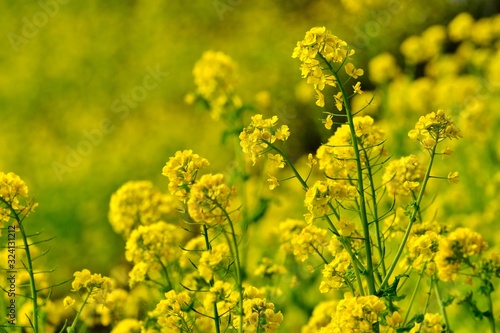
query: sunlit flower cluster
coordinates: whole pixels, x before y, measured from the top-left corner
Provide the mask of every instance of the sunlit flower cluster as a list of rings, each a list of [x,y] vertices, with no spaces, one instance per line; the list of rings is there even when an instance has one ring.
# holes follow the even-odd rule
[[[299,232],[295,234],[291,240],[291,244],[293,251],[293,253],[299,262],[303,262],[307,260],[311,254],[315,254],[322,253],[324,248],[328,246],[330,238],[326,229],[319,228],[314,225],[308,225]]]
[[[377,332],[373,329],[380,320],[380,315],[386,307],[382,299],[372,295],[368,296],[360,296],[354,297],[348,294],[346,294],[343,299],[339,301],[335,312],[332,318],[332,323],[318,332],[331,332]]]
[[[307,79],[307,82],[314,87],[317,97],[316,105],[323,107],[325,106],[323,91],[326,85],[337,86],[337,80],[333,74],[324,69],[336,63],[343,64],[349,57],[355,53],[353,49],[349,49],[346,42],[340,39],[326,30],[325,27],[314,27],[307,32],[303,40],[298,42],[293,52],[292,57],[297,58],[302,62],[301,67],[302,77]],[[346,63],[344,67],[347,74],[352,78],[356,79],[364,73],[363,69],[358,69],[351,63]]]
[[[356,197],[357,191],[355,187],[344,182],[339,182],[331,180],[324,181],[318,181],[306,191],[304,203],[309,212],[308,219],[307,217],[308,222],[312,222],[315,217],[321,217],[328,214],[332,201],[342,201],[352,199]]]
[[[244,153],[248,154],[254,165],[258,159],[265,151],[270,151],[269,147],[277,141],[285,142],[288,138],[290,134],[288,126],[286,125],[277,126],[278,117],[274,116],[265,120],[262,115],[258,114],[251,117],[251,123],[239,134],[240,144]],[[274,167],[278,168],[282,168],[286,165],[281,154],[274,154],[268,153],[269,159]]]
[[[152,314],[156,318],[159,325],[168,332],[176,332],[178,333],[190,331],[190,321],[187,311],[188,307],[191,303],[191,299],[187,292],[176,293],[173,289],[165,293],[165,298],[158,303]]]
[[[199,275],[207,282],[209,282],[213,279],[214,271],[225,271],[231,261],[230,250],[226,243],[221,243],[213,246],[211,250],[204,251],[202,254],[197,267]]]
[[[419,121],[416,123],[415,128],[410,131],[408,135],[411,139],[419,141],[425,149],[432,149],[440,142],[446,139],[457,139],[462,137],[462,134],[460,130],[449,116],[445,114],[443,110],[439,110],[436,112],[432,112],[424,116],[420,117]]]
[[[113,281],[109,278],[96,273],[92,274],[88,269],[84,269],[81,271],[74,272],[74,279],[72,282],[72,291],[76,292],[85,299],[86,303],[91,303],[101,304],[109,308],[114,307],[114,302],[109,297],[114,288]],[[71,307],[75,302],[75,300],[68,296],[63,301],[65,307]],[[86,293],[86,297],[82,295]]]
[[[230,198],[234,193],[234,188],[229,187],[224,181],[224,176],[221,174],[205,174],[191,187],[191,192],[187,204],[189,214],[193,220],[199,223],[214,224],[214,223],[219,224],[224,222],[227,218],[227,210],[230,205]]]
[[[185,98],[188,103],[193,101],[197,97],[201,98],[207,104],[212,116],[215,120],[225,116],[228,111],[238,109],[242,104],[240,97],[235,92],[238,79],[236,72],[236,65],[230,57],[221,52],[207,51],[202,56],[200,60],[195,65],[193,70],[194,80],[196,86],[196,90],[195,94],[190,94]]]
[[[24,181],[17,175],[11,172],[7,173],[0,172],[0,228],[2,222],[5,223],[9,221],[11,217],[11,214],[15,214],[23,216],[27,215],[35,209],[38,205],[38,203],[28,199],[28,188]],[[26,201],[21,203],[20,199]],[[1,236],[1,229],[0,234]]]
[[[275,312],[275,307],[273,303],[267,301],[262,292],[258,289],[252,286],[245,287],[243,306],[244,311],[243,322],[243,332],[254,332],[263,331],[267,333],[271,333],[276,332],[283,320],[283,316],[281,311]],[[238,328],[240,326],[239,317],[236,317],[234,321],[234,326]]]
[[[180,254],[180,249],[177,245],[182,243],[182,234],[179,227],[165,222],[160,222],[145,226],[140,226],[132,231],[127,241],[125,249],[125,258],[135,266],[129,274],[129,283],[133,285],[159,273],[162,272],[162,268],[178,258]]]
[[[437,313],[427,313],[424,315],[424,319],[422,323],[416,323],[414,327],[410,330],[410,333],[439,333],[443,332],[443,325],[441,324],[442,320],[442,315]]]
[[[473,258],[484,252],[488,247],[488,246],[482,235],[467,228],[458,228],[442,239],[439,244],[439,250],[435,258],[439,278],[444,281],[453,281],[457,278],[461,268],[464,264],[473,265]]]
[[[166,216],[173,215],[176,211],[176,201],[174,197],[165,194],[156,189],[150,181],[130,181],[121,186],[111,197],[108,218],[111,225],[116,233],[121,234],[125,237],[129,236],[131,231],[141,225],[148,225],[159,221]]]
[[[324,170],[326,176],[333,178],[337,177],[344,178],[356,168],[354,148],[352,146],[352,136],[349,125],[345,124],[337,128],[334,135],[330,137],[327,143],[318,148],[316,156],[318,160],[320,170]],[[353,117],[353,124],[359,148],[363,151],[361,158],[363,163],[384,153],[383,149],[384,133],[378,126],[374,124],[374,120],[369,116]]]
[[[323,279],[320,285],[319,289],[321,293],[326,293],[333,289],[339,289],[347,283],[349,283],[349,277],[346,275],[351,268],[351,260],[350,256],[347,251],[343,250],[337,254],[331,262],[326,265],[322,272]]]
[[[383,177],[383,182],[385,185],[389,194],[393,196],[398,195],[407,196],[415,192],[418,188],[423,177],[423,171],[421,168],[417,155],[410,155],[389,162],[386,167]]]
[[[168,186],[170,193],[176,196],[184,202],[186,202],[191,185],[195,182],[197,174],[199,170],[208,166],[209,164],[208,160],[196,154],[194,154],[192,150],[186,150],[182,151],[177,151],[174,156],[169,158],[169,160],[163,168],[161,173],[169,179],[169,184]]]

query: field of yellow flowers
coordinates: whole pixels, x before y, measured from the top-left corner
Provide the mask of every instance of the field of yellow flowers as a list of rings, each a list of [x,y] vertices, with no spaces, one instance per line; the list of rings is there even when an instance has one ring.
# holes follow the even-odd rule
[[[2,40],[0,88],[1,121],[0,160],[0,332],[301,332],[496,332],[500,317],[500,235],[498,228],[500,181],[500,6],[494,1],[437,1],[430,3],[399,0],[249,2],[242,0],[218,0],[186,4],[179,1],[99,1],[42,0],[38,2],[0,2]]]

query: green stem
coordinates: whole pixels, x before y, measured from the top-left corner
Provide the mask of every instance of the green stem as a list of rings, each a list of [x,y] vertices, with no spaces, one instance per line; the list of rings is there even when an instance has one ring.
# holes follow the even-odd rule
[[[232,250],[232,253],[235,259],[235,265],[237,285],[238,290],[239,294],[239,313],[238,315],[240,320],[239,329],[238,328],[239,333],[243,333],[243,292],[241,270],[241,264],[239,252],[239,248],[236,236],[234,225],[229,215],[225,209],[217,203],[216,203],[221,210],[224,214],[227,220],[231,230],[230,235],[231,233],[231,240],[232,244],[228,244]]]
[[[214,321],[215,329],[216,333],[220,333],[220,323],[218,311],[217,307],[217,303],[218,302],[214,301],[213,306],[214,317]],[[205,241],[207,251],[210,251],[212,247],[211,246],[208,234],[208,230],[207,226],[203,223],[203,234]],[[214,284],[214,283],[213,279],[211,279],[209,283],[212,288]]]
[[[75,328],[79,318],[84,308],[87,304],[87,302],[92,292],[93,288],[91,288],[88,293],[82,305],[78,311],[75,317],[71,326],[67,328],[67,332],[69,333],[73,333],[76,332]]]
[[[22,220],[19,217],[18,213],[9,205],[14,215],[16,220],[18,223],[22,238],[25,249],[27,261],[27,269],[29,277],[30,282],[30,288],[32,296],[33,308],[33,320],[32,322],[34,333],[39,333],[38,316],[38,307],[37,292],[35,280],[35,276],[33,268],[33,264],[31,255],[30,248]]]
[[[446,310],[443,304],[442,299],[439,288],[438,283],[439,280],[437,278],[433,277],[434,281],[434,289],[436,296],[437,301],[439,305],[441,312],[445,321],[447,331],[451,331],[449,322]]]
[[[488,309],[489,315],[487,316],[490,327],[490,331],[493,333],[497,332],[496,331],[496,326],[493,308],[493,304],[491,294],[489,291],[487,299],[488,305]]]
[[[363,167],[361,163],[361,158],[358,143],[358,139],[356,135],[351,108],[348,102],[348,97],[338,75],[337,71],[334,70],[329,62],[325,61],[336,80],[339,83],[338,86],[343,98],[344,105],[346,110],[346,115],[351,135],[352,145],[357,172],[357,187],[360,198],[360,215],[364,237],[366,257],[366,269],[365,273],[366,275],[369,293],[373,296],[376,292],[374,274],[372,252],[372,248],[368,221],[366,207],[364,182],[363,181]]]
[[[419,279],[418,277],[417,283],[413,291],[404,320],[403,321],[403,325],[405,325],[408,319],[410,313],[420,285],[424,272],[426,265],[424,265],[421,270],[419,274]]]
[[[432,167],[437,147],[437,143],[433,148],[430,155],[430,159],[419,193],[415,203],[415,207],[410,219],[409,223],[399,247],[395,256],[380,287],[381,289],[386,287],[391,276],[398,263],[410,234],[413,225],[416,220],[416,218],[420,211],[420,205],[423,198],[424,194],[428,181],[430,178],[430,174]]]
[[[372,169],[368,155],[365,149],[363,149],[367,166],[367,174],[371,193],[373,209],[373,219],[375,223],[377,244],[380,260],[382,271],[382,273],[385,277],[386,271],[384,256],[385,250],[381,235],[379,222],[377,201],[376,190],[374,185]]]
[[[301,184],[305,191],[308,189],[308,185],[299,173],[295,167],[289,159],[287,155],[283,153],[280,149],[271,143],[265,140],[261,140],[267,144],[274,150],[279,154],[282,156],[286,163],[291,169],[294,174]]]

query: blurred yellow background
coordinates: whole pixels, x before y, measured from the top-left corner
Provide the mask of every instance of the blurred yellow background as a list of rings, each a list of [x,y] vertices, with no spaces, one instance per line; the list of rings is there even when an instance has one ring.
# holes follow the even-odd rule
[[[74,271],[84,268],[105,274],[116,265],[125,262],[123,254],[124,241],[112,231],[107,218],[109,198],[125,181],[147,179],[166,192],[167,179],[161,175],[162,166],[176,150],[192,149],[212,162],[211,171],[225,170],[232,157],[220,149],[222,125],[215,122],[202,109],[184,103],[184,96],[193,89],[192,67],[206,49],[222,51],[232,57],[239,66],[240,83],[239,92],[246,103],[253,103],[255,94],[269,90],[272,100],[269,112],[289,115],[297,157],[305,152],[313,152],[327,136],[318,119],[322,117],[311,96],[302,94],[299,63],[290,56],[295,45],[312,26],[324,26],[356,48],[358,67],[367,68],[368,60],[382,52],[392,52],[400,62],[399,46],[405,38],[435,24],[448,24],[458,12],[469,11],[476,17],[491,16],[500,9],[495,1],[383,1],[377,0],[347,1],[274,1],[256,0],[170,1],[110,0],[106,1],[42,0],[38,1],[1,1],[0,84],[0,171],[14,172],[25,180],[40,206],[29,220],[28,228],[33,232],[42,230],[45,237],[57,237],[50,244],[51,250],[45,258],[51,267],[55,267],[54,280],[67,280]],[[366,74],[362,79],[367,90],[373,87]]]

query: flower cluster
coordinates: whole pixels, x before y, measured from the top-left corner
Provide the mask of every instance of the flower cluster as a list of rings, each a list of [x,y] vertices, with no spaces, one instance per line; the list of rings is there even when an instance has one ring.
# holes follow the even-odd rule
[[[276,332],[283,320],[283,314],[279,311],[275,313],[275,307],[273,303],[269,302],[264,298],[264,294],[258,289],[252,286],[245,287],[243,306],[244,311],[243,322],[243,332],[258,332],[262,330],[267,333],[271,333]],[[240,327],[239,318],[238,316],[234,321],[234,325],[237,329]]]
[[[319,289],[321,293],[328,293],[332,289],[339,289],[347,283],[349,282],[349,278],[347,275],[351,268],[351,258],[347,251],[343,250],[336,254],[336,255],[332,261],[326,265],[322,272],[323,279],[320,285]]]
[[[128,261],[135,265],[129,274],[129,283],[133,285],[146,279],[153,277],[161,272],[164,266],[178,258],[180,254],[180,250],[178,246],[182,241],[182,234],[177,226],[162,221],[146,226],[140,226],[132,231],[127,241],[125,249],[125,256]]]
[[[125,237],[129,236],[131,231],[141,225],[147,225],[158,222],[163,218],[176,212],[175,202],[175,198],[164,194],[157,190],[150,181],[130,181],[121,186],[111,197],[108,217],[111,225],[116,233],[121,234]]]
[[[152,313],[153,316],[157,318],[157,322],[162,328],[168,332],[173,332],[177,333],[186,332],[190,332],[191,330],[187,309],[191,302],[191,299],[187,292],[176,293],[174,290],[171,290],[165,294],[165,299],[160,301]]]
[[[451,117],[445,114],[443,110],[439,110],[436,112],[432,112],[424,116],[420,117],[419,121],[416,123],[415,128],[410,131],[408,135],[411,139],[419,141],[425,149],[432,149],[440,142],[446,139],[457,139],[463,137],[460,129],[456,127]]]
[[[204,309],[211,309],[214,303],[217,308],[217,313],[222,317],[229,317],[232,311],[235,307],[238,301],[238,293],[234,291],[233,286],[231,283],[218,280],[211,287],[204,300]]]
[[[308,222],[312,223],[315,217],[321,217],[329,213],[329,206],[332,200],[342,201],[352,199],[356,197],[357,191],[355,187],[344,182],[340,182],[329,180],[324,181],[318,181],[306,191],[304,203],[310,213],[307,217]]]
[[[410,155],[396,160],[391,161],[386,167],[383,177],[383,182],[385,185],[389,194],[393,196],[397,195],[408,196],[418,188],[423,177],[423,172],[420,166],[420,163],[417,156],[413,155]]]
[[[435,258],[439,278],[443,281],[454,281],[457,277],[463,265],[473,265],[473,258],[484,252],[488,246],[482,235],[467,228],[458,228],[445,237],[442,238],[439,244],[439,250]]]
[[[331,73],[325,73],[324,66],[331,68],[331,64],[339,63],[343,66],[347,59],[355,53],[354,50],[348,48],[347,43],[329,32],[323,27],[315,27],[307,31],[304,39],[298,42],[293,52],[292,57],[297,58],[302,62],[301,69],[302,77],[307,79],[308,83],[313,85],[317,96],[316,106],[325,107],[323,91],[326,85],[335,87],[337,84],[337,78]],[[351,63],[346,63],[344,67],[347,74],[352,78],[356,79],[364,73],[363,69],[358,69]],[[340,110],[342,108],[336,107]]]
[[[249,154],[249,155],[254,165],[258,157],[260,157],[265,151],[269,149],[270,144],[274,144],[276,140],[284,142],[287,140],[290,134],[288,126],[284,125],[278,128],[277,126],[278,116],[273,116],[272,118],[264,119],[262,115],[258,114],[251,117],[251,123],[239,134],[240,144],[244,153]],[[285,163],[281,154],[269,154],[269,158],[272,164],[277,168],[284,168]]]
[[[293,253],[298,261],[303,262],[308,259],[310,254],[315,254],[322,253],[324,247],[328,246],[330,238],[326,229],[319,228],[314,225],[310,224],[305,227],[299,232],[295,234],[291,240],[291,244],[293,251]]]
[[[168,186],[170,193],[176,196],[184,202],[186,202],[191,185],[195,182],[197,174],[199,170],[208,166],[209,164],[208,160],[196,154],[194,154],[192,150],[186,150],[182,151],[177,151],[174,156],[169,158],[169,160],[163,168],[161,173],[169,179],[169,184]]]
[[[224,222],[227,218],[227,210],[230,205],[230,197],[234,194],[235,190],[224,183],[224,176],[221,174],[205,174],[197,182],[192,185],[191,190],[187,204],[189,214],[193,220],[199,223],[214,224],[219,224]]]
[[[236,65],[230,57],[221,52],[207,51],[202,56],[200,60],[195,65],[193,70],[194,80],[196,86],[196,90],[195,94],[190,94],[185,98],[188,103],[192,102],[196,97],[200,98],[207,104],[212,116],[215,120],[225,116],[229,108],[238,109],[242,104],[240,97],[235,94],[235,87],[238,81],[236,73]]]
[[[17,175],[11,172],[7,173],[0,172],[0,203],[3,203],[5,207],[0,207],[0,228],[2,223],[8,223],[12,216],[11,214],[26,216],[39,205],[32,200],[28,200],[28,188],[24,181]],[[1,234],[1,228],[0,230],[0,236]]]
[[[331,332],[377,332],[374,328],[380,320],[380,315],[386,308],[386,307],[382,300],[376,296],[360,296],[354,297],[348,294],[346,294],[343,299],[339,301],[335,313],[333,314],[331,323],[327,326],[318,332]]]
[[[443,231],[440,225],[434,222],[426,222],[415,225],[409,237],[407,245],[408,254],[404,262],[407,265],[412,267],[417,270],[425,269],[426,274],[433,275],[436,270],[436,266],[434,262],[434,259],[439,249],[439,245],[441,238],[441,234]]]
[[[416,323],[414,327],[410,330],[410,333],[439,333],[443,332],[443,325],[441,324],[442,318],[441,314],[437,314],[427,313],[424,316],[424,320],[420,323]]]
[[[230,264],[231,259],[230,254],[230,249],[226,243],[221,243],[212,247],[212,249],[203,252],[197,266],[198,272],[201,277],[208,283],[214,278],[214,271],[222,271],[227,270],[227,268]]]
[[[88,269],[84,269],[81,271],[74,272],[74,279],[72,283],[72,291],[77,292],[81,297],[81,293],[87,294],[84,299],[86,303],[93,304],[91,303],[102,304],[110,309],[114,306],[114,302],[109,297],[114,288],[113,281],[108,277],[104,277],[99,274],[92,274]],[[68,308],[72,306],[76,301],[72,298],[68,296],[63,301],[65,307]]]
[[[345,124],[337,128],[333,136],[330,137],[327,143],[318,148],[316,156],[318,160],[320,170],[324,170],[326,176],[333,178],[337,177],[341,178],[345,178],[350,172],[355,170],[356,166],[354,149],[352,146],[352,136],[349,125]],[[385,134],[378,126],[374,125],[374,120],[369,116],[353,117],[353,123],[359,148],[364,152],[361,157],[363,164],[372,158],[383,153],[383,143]]]

